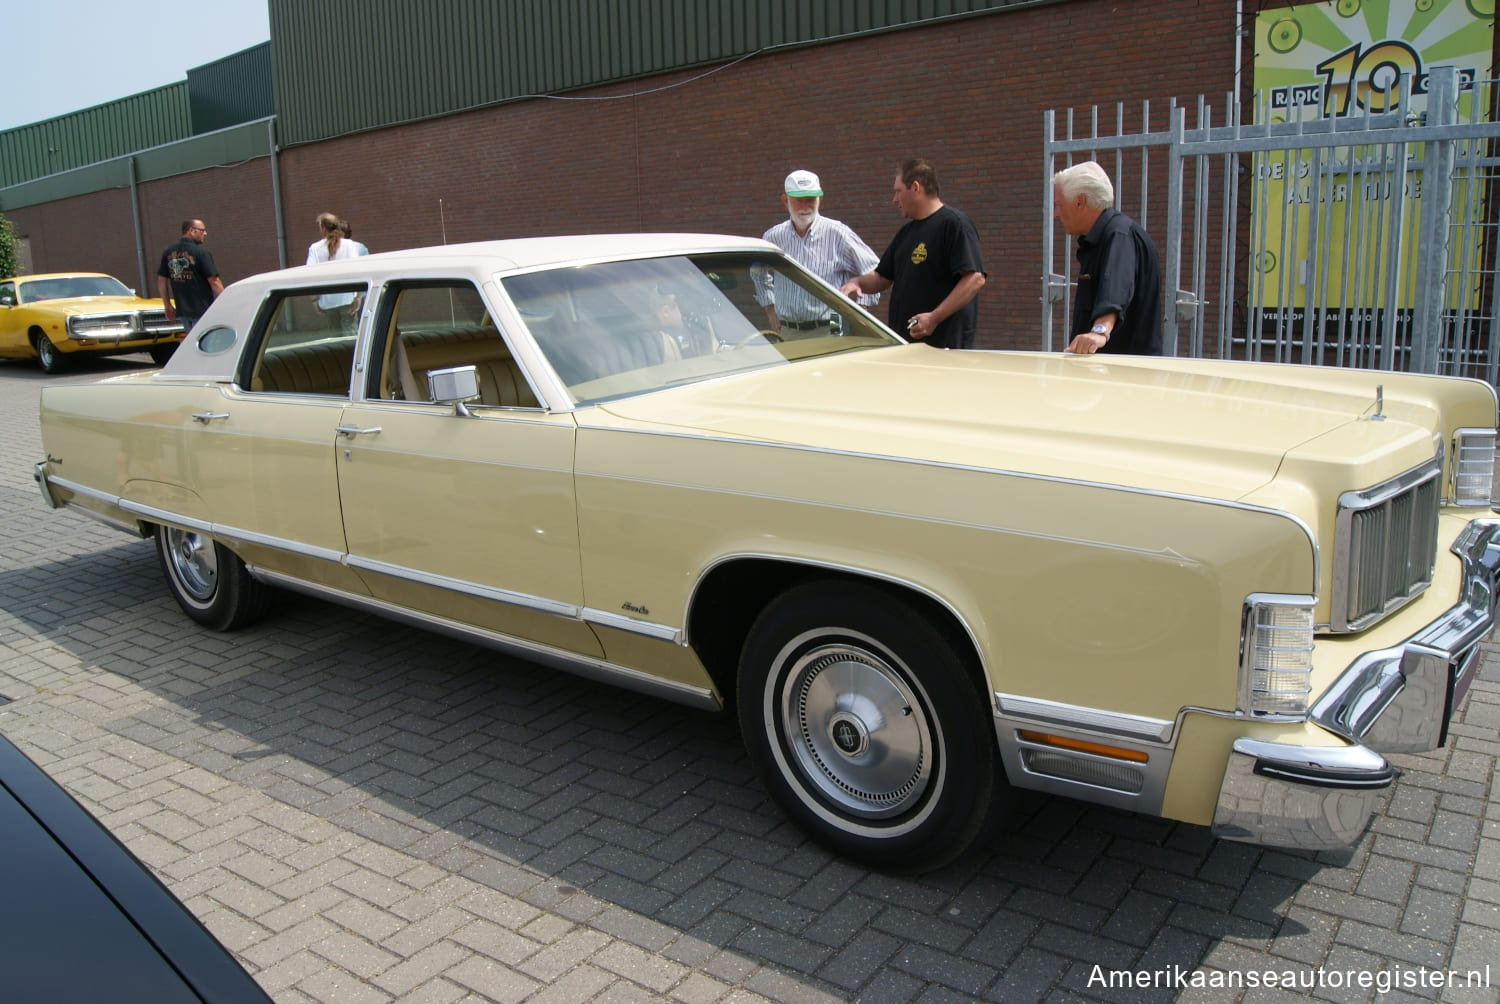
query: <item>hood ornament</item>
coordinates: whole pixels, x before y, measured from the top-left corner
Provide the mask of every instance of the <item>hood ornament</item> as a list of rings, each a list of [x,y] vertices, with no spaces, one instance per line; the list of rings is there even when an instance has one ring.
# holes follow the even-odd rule
[[[1369,417],[1371,421],[1384,421],[1385,417],[1383,414],[1383,384],[1376,386],[1375,395],[1375,413]]]

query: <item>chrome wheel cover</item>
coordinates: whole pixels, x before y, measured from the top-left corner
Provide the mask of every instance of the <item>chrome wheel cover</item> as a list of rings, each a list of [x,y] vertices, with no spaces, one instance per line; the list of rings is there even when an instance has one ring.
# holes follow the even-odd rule
[[[165,534],[165,546],[169,568],[174,579],[188,598],[202,604],[211,602],[217,591],[218,570],[215,546],[211,539],[195,532],[163,526],[159,532]]]
[[[875,651],[855,644],[819,644],[799,653],[781,678],[775,712],[785,749],[817,794],[842,814],[872,820],[888,819],[909,811],[926,795],[934,777],[934,727],[923,701],[893,665]]]

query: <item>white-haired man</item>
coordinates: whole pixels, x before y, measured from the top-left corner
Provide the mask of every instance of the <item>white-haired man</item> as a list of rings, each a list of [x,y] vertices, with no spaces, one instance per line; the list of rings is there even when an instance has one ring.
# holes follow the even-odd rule
[[[1163,350],[1161,268],[1155,246],[1139,224],[1114,208],[1114,188],[1103,168],[1089,160],[1058,172],[1053,177],[1054,214],[1068,234],[1076,236],[1079,270],[1069,342],[1066,353],[1161,354]]]
[[[806,170],[795,170],[785,178],[781,200],[789,218],[767,230],[762,238],[776,245],[796,262],[837,289],[851,278],[873,269],[879,258],[848,225],[820,214],[823,191],[818,175]],[[771,272],[757,272],[756,300],[765,310],[769,328],[775,332],[795,331],[811,334],[830,327],[830,308],[800,286]],[[879,301],[878,293],[859,297],[861,305],[872,306]]]

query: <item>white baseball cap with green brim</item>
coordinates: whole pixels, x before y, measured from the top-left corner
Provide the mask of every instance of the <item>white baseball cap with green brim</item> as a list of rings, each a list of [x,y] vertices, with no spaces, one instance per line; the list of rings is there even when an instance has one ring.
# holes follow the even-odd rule
[[[784,185],[784,191],[787,196],[793,198],[804,198],[821,197],[823,193],[818,176],[810,171],[802,170],[796,170],[787,176]]]

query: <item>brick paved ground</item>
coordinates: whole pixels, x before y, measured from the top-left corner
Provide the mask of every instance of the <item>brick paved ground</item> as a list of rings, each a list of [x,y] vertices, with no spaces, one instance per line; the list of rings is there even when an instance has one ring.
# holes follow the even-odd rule
[[[96,363],[77,375],[48,379],[28,364],[0,364],[0,519],[0,729],[105,822],[238,956],[276,1001],[814,1001],[1105,1000],[1271,1001],[1304,996],[1278,988],[1129,991],[1090,984],[1096,968],[1198,972],[1204,980],[1258,972],[1407,974],[1492,967],[1489,988],[1401,990],[1380,1000],[1496,1001],[1500,974],[1500,654],[1491,652],[1447,750],[1397,758],[1402,774],[1374,828],[1351,853],[1307,855],[1211,841],[1204,829],[1027,795],[1014,822],[972,858],[924,878],[886,877],[829,857],[781,820],[753,779],[729,721],[582,681],[322,603],[290,598],[268,622],[236,635],[211,634],[188,621],[170,601],[149,545],[77,515],[45,510],[29,470],[40,456],[35,400],[43,381],[86,379],[144,367],[144,357]],[[1378,990],[1329,985],[1312,995],[1329,1000],[1373,1000]]]

